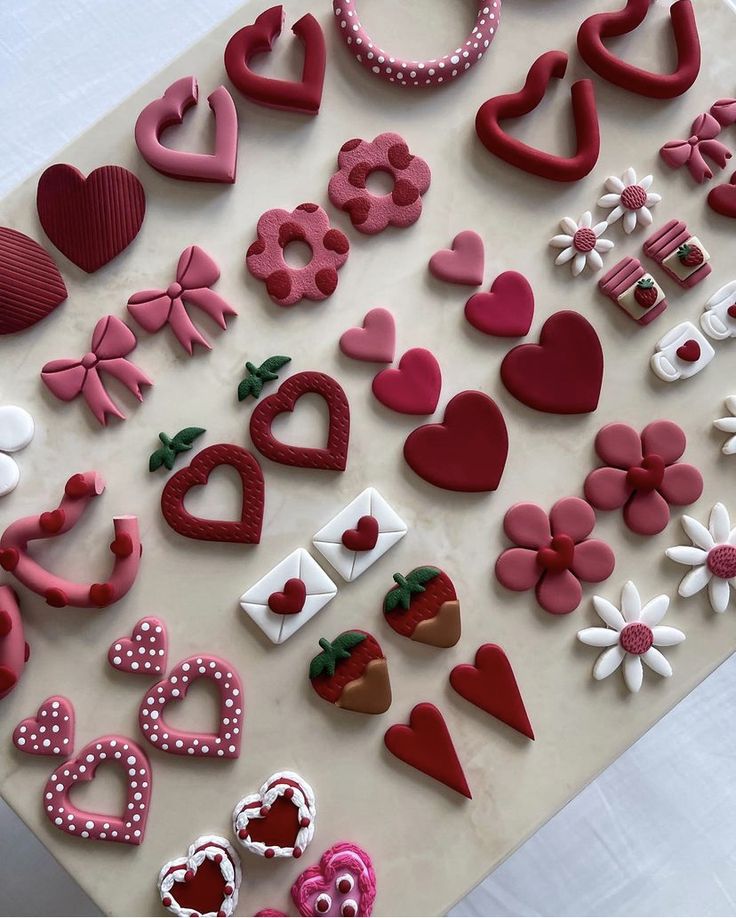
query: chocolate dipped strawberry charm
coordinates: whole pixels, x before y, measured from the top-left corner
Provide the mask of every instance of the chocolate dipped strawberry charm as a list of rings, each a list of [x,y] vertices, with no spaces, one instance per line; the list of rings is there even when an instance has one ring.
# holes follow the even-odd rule
[[[448,575],[436,567],[423,566],[413,569],[408,575],[394,574],[394,580],[397,585],[386,594],[383,605],[384,614],[389,625],[399,634],[419,642],[442,648],[449,648],[458,643],[461,633],[460,607],[454,585]]]
[[[383,714],[391,705],[391,690],[387,663],[380,646],[374,637],[365,631],[351,630],[342,633],[331,642],[323,638],[319,642],[322,652],[312,659],[309,670],[309,677],[315,691],[327,701],[343,709],[369,714]]]

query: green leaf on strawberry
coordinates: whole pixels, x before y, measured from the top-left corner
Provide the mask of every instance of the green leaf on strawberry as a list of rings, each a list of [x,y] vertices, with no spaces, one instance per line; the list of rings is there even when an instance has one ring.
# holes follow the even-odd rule
[[[205,429],[196,427],[189,427],[181,430],[173,438],[162,432],[158,434],[162,446],[149,456],[149,471],[154,472],[163,465],[169,470],[173,469],[178,454],[190,450],[194,441],[207,431]]]
[[[397,586],[387,592],[383,604],[383,611],[387,622],[396,633],[415,641],[442,648],[454,646],[459,640],[461,633],[460,606],[452,580],[446,573],[433,566],[423,566],[414,569],[408,575],[394,574],[394,580]]]
[[[342,660],[347,660],[351,658],[350,650],[355,647],[366,639],[366,634],[359,632],[345,632],[332,642],[324,638],[319,640],[319,645],[324,649],[322,653],[313,658],[310,665],[309,675],[311,680],[323,674],[334,676],[337,663]]]
[[[238,400],[242,401],[251,396],[256,399],[260,396],[265,382],[272,381],[278,379],[278,371],[292,359],[287,356],[276,355],[266,359],[258,368],[250,361],[246,362],[245,368],[248,374],[240,383],[238,387]]]
[[[390,612],[399,606],[408,612],[410,607],[412,596],[425,592],[425,585],[442,573],[438,568],[427,566],[414,569],[405,577],[399,573],[394,574],[393,580],[397,583],[397,587],[388,592],[384,601],[384,612]]]

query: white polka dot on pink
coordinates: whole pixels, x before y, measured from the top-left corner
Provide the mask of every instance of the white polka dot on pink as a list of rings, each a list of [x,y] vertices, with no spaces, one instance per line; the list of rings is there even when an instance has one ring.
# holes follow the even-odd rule
[[[121,637],[111,645],[108,652],[108,660],[113,667],[124,672],[158,675],[165,672],[167,649],[167,636],[164,623],[155,617],[146,617],[137,622],[130,637]]]

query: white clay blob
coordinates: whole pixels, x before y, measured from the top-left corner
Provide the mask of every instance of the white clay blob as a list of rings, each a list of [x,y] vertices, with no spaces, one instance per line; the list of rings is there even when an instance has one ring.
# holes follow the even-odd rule
[[[17,487],[20,479],[20,471],[16,462],[9,456],[0,451],[0,497],[7,495]]]
[[[0,450],[7,452],[14,452],[22,449],[30,443],[34,435],[34,422],[32,417],[25,409],[15,406],[9,405],[0,407]]]

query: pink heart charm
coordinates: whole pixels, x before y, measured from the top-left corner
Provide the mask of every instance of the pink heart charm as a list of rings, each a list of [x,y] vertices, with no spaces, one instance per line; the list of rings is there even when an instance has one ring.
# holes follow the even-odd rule
[[[477,293],[466,302],[465,315],[468,322],[480,331],[486,334],[501,337],[523,337],[528,333],[532,323],[534,312],[534,296],[531,286],[524,276],[517,272],[508,271],[501,274],[494,280],[489,293]]]
[[[429,270],[438,279],[452,283],[473,286],[478,286],[483,283],[484,275],[484,246],[482,238],[474,231],[468,230],[458,234],[453,241],[451,249],[440,250],[433,255],[429,263]]]
[[[188,755],[196,757],[235,758],[239,757],[244,715],[244,697],[239,675],[229,663],[211,655],[195,655],[184,660],[173,667],[168,677],[146,691],[139,709],[139,724],[144,736],[155,748],[177,755]],[[220,712],[218,730],[214,733],[181,731],[171,727],[164,721],[163,710],[170,701],[183,701],[192,682],[202,678],[210,679],[220,692]]]
[[[21,751],[34,755],[68,755],[72,753],[74,744],[74,711],[72,703],[64,696],[53,696],[46,699],[38,709],[35,717],[25,718],[14,730],[12,738],[14,745]]]
[[[432,352],[422,348],[412,348],[402,356],[397,369],[387,369],[382,371],[374,378],[372,387],[375,397],[388,408],[401,413],[417,415],[429,415],[435,411],[440,395],[442,380],[440,367]]]
[[[113,642],[108,651],[108,662],[116,669],[122,672],[145,674],[160,674],[165,673],[167,653],[167,635],[164,623],[156,617],[145,617],[137,622],[130,637],[122,637]]]
[[[363,361],[383,363],[389,363],[393,361],[395,352],[395,324],[393,316],[386,308],[374,308],[367,313],[364,319],[362,328],[351,328],[344,332],[340,339],[339,346],[343,353],[350,358]]]
[[[318,864],[311,866],[298,877],[292,887],[291,894],[299,914],[304,916],[317,915],[371,916],[376,893],[376,878],[370,855],[353,843],[341,842],[326,851]]]

